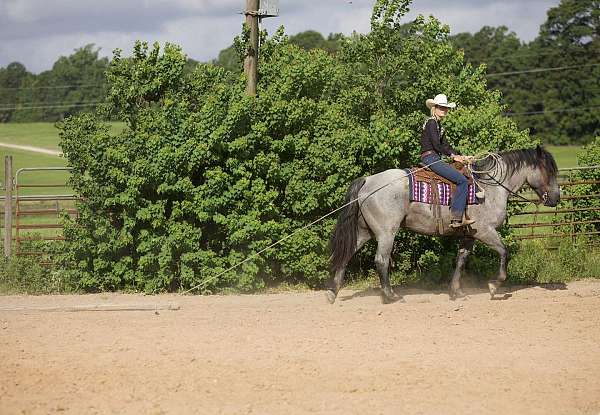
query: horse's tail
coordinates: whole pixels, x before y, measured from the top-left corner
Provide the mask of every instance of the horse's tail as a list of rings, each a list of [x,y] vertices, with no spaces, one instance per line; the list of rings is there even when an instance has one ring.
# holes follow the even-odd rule
[[[358,228],[358,219],[359,205],[358,201],[350,202],[358,198],[358,193],[363,186],[366,180],[363,176],[352,182],[346,195],[344,203],[346,206],[340,212],[330,243],[331,253],[331,270],[334,272],[338,269],[345,267],[354,254],[356,248]]]

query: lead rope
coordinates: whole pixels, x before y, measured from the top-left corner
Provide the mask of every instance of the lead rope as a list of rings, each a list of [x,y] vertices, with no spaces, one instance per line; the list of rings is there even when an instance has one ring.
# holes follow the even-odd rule
[[[474,175],[481,175],[485,174],[497,185],[505,189],[512,195],[528,203],[535,204],[534,202],[530,200],[525,198],[517,193],[509,189],[505,186],[499,181],[495,177],[498,172],[498,166],[502,165],[499,161],[501,160],[501,156],[496,153],[488,153],[484,156],[479,158],[475,157],[474,160],[467,163],[467,168],[470,172],[474,182],[478,188],[483,190],[483,187],[479,184],[483,181],[478,181]],[[494,163],[493,162],[493,167],[486,170],[477,170],[473,168],[473,163],[475,163],[486,159],[488,158],[492,158]],[[501,177],[503,172],[500,169],[500,175]]]
[[[195,286],[183,292],[182,294],[186,294],[192,291],[202,287],[215,280],[232,270],[253,259],[259,256],[264,252],[272,248],[293,236],[294,235],[314,225],[342,209],[358,201],[362,197],[359,197],[322,216],[314,221],[285,236],[242,261],[230,267],[216,275],[205,279]],[[365,200],[378,191],[392,184],[397,181],[424,169],[441,161],[442,160],[437,160],[437,161],[423,166],[410,172],[381,186],[362,198],[364,203]]]

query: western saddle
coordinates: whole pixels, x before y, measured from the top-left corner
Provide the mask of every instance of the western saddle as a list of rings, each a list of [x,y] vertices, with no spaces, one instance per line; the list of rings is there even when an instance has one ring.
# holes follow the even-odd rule
[[[411,172],[415,181],[422,181],[427,182],[431,185],[432,199],[432,210],[433,216],[436,222],[437,230],[440,235],[443,235],[445,230],[441,212],[440,196],[439,194],[438,183],[444,183],[450,186],[451,195],[455,192],[456,186],[453,182],[439,175],[428,168],[425,164],[421,163],[419,167],[415,167],[411,169]],[[473,185],[473,179],[465,165],[459,162],[453,162],[450,165],[466,177],[467,177],[469,185]]]

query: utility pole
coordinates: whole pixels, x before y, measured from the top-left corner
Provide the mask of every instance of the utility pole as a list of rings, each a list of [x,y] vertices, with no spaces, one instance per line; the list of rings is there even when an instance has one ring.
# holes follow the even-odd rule
[[[259,6],[260,0],[246,0],[246,8],[245,12],[246,20],[246,24],[250,30],[250,44],[248,52],[244,62],[244,72],[247,78],[246,94],[250,96],[255,96],[256,92],[258,72],[258,42],[259,32],[258,34]]]

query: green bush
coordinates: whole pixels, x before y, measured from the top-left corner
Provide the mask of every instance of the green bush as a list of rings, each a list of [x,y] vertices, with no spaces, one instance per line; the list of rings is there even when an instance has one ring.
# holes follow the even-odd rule
[[[508,281],[514,283],[547,283],[564,282],[584,278],[600,278],[600,254],[598,250],[588,249],[589,239],[581,237],[575,243],[567,238],[561,241],[557,249],[548,250],[548,241],[542,240],[523,241],[519,244],[519,248],[513,255],[509,264],[508,271],[509,277]],[[540,260],[540,252],[545,252],[543,261]]]
[[[50,294],[70,292],[74,292],[74,286],[67,273],[63,270],[52,267],[41,265],[39,258],[30,256],[24,257],[19,257],[15,256],[10,258],[4,258],[0,259],[0,294]]]
[[[64,246],[61,241],[42,240],[40,233],[28,233],[26,236],[32,239],[20,242],[19,251],[22,255],[14,255],[9,258],[3,257],[0,261],[0,294],[48,294],[72,292],[78,290],[78,281],[71,279],[72,275],[57,265],[64,252]],[[33,256],[29,253],[39,253]],[[14,253],[17,246],[13,246]]]
[[[578,163],[580,167],[600,166],[600,135],[591,143],[583,148],[578,154]],[[600,194],[600,183],[589,183],[575,186],[570,189],[572,194],[581,196],[585,195],[587,196]],[[571,205],[576,208],[587,209],[594,209],[600,208],[600,198],[594,197],[574,200]],[[600,168],[594,168],[592,169],[578,170],[576,176],[577,180],[600,182]],[[585,210],[575,213],[575,220],[584,221],[600,221],[600,210]],[[600,223],[591,223],[577,226],[576,230],[580,232],[595,232],[600,231]]]
[[[78,219],[66,225],[66,251],[61,261],[83,288],[106,290],[128,288],[148,291],[179,290],[202,284],[203,292],[228,287],[247,292],[280,281],[301,282],[318,287],[328,275],[328,242],[335,219],[331,217],[294,235],[285,242],[229,272],[220,273],[263,248],[340,206],[351,180],[389,168],[413,166],[418,161],[420,129],[426,117],[425,99],[443,91],[461,105],[446,121],[450,140],[465,153],[529,146],[528,133],[519,131],[511,120],[502,116],[499,93],[488,91],[482,70],[471,68],[448,41],[448,28],[433,18],[420,17],[407,29],[401,30],[400,16],[406,12],[409,0],[380,0],[375,3],[370,34],[345,38],[335,56],[318,49],[307,51],[289,43],[281,28],[270,40],[263,36],[257,98],[244,95],[245,79],[213,65],[199,65],[189,77],[184,74],[185,56],[178,47],[168,44],[162,49],[137,42],[132,56],[124,59],[117,50],[107,73],[110,89],[107,106],[97,114],[71,117],[61,125],[61,145],[73,172],[71,185],[83,198]],[[451,242],[403,233],[396,242],[400,269],[432,268],[432,257],[449,263],[445,252],[454,250]],[[123,131],[116,134],[100,119],[108,117],[125,122]],[[372,255],[358,257],[358,262],[372,268]],[[239,49],[244,50],[243,38],[238,40]]]

